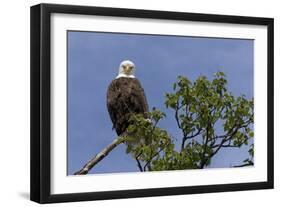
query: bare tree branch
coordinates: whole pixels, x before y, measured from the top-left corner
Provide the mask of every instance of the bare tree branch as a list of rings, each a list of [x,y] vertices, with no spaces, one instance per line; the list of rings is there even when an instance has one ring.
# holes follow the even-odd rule
[[[100,152],[97,154],[83,166],[83,168],[78,171],[73,174],[75,175],[83,175],[88,174],[89,171],[98,163],[105,157],[116,147],[124,141],[124,137],[120,136],[116,138],[107,146]]]
[[[177,100],[175,114],[176,123],[177,123],[179,129],[182,129],[179,118],[178,114],[178,110],[179,111],[181,107],[179,107],[179,100]]]
[[[252,162],[248,162],[250,163],[247,163],[239,165],[233,166],[234,167],[240,167],[253,166],[255,164]]]
[[[140,172],[143,172],[144,171],[140,162],[138,158],[136,158],[138,169],[139,167]]]
[[[142,152],[142,150],[135,158],[137,162],[137,165],[140,171],[143,172],[144,170],[139,159],[140,155],[141,157]]]
[[[193,133],[189,136],[184,136],[182,140],[181,149],[182,152],[185,146],[185,142],[189,139],[191,139],[197,136],[198,136],[202,131],[203,133],[202,128],[199,128],[197,132],[195,134],[192,132]]]
[[[200,167],[202,170],[208,160],[208,157],[207,159],[205,155],[206,153],[207,148],[209,137],[209,123],[208,126],[206,128],[206,139],[204,145],[203,154],[202,152],[201,159]]]

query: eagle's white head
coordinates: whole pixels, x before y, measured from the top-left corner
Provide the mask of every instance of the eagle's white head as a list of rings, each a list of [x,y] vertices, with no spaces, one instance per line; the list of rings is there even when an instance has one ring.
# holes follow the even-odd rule
[[[125,60],[120,63],[118,76],[115,78],[117,79],[121,77],[134,78],[135,78],[135,65],[132,61],[128,60]]]

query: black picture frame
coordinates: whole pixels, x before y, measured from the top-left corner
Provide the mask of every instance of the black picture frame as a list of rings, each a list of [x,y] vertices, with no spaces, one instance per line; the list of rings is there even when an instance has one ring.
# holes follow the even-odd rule
[[[31,46],[31,142],[30,160],[31,158],[30,189],[30,199],[36,202],[43,203],[64,202],[94,200],[157,196],[188,194],[218,192],[263,189],[271,189],[274,185],[274,164],[273,139],[274,125],[273,127],[274,113],[273,99],[274,93],[273,63],[274,39],[274,20],[269,18],[221,15],[188,13],[160,11],[97,7],[67,5],[45,4],[40,4],[31,7],[31,34],[30,38]],[[267,128],[267,181],[263,182],[255,182],[232,184],[226,184],[195,186],[143,189],[114,191],[77,193],[71,194],[51,194],[50,172],[51,168],[50,158],[51,142],[50,144],[51,116],[50,112],[51,102],[51,97],[50,82],[51,78],[50,63],[50,34],[51,30],[50,15],[53,13],[59,13],[124,17],[190,21],[199,22],[211,22],[256,25],[263,25],[267,26],[267,71],[268,77],[267,88],[268,98],[267,96],[268,111]]]

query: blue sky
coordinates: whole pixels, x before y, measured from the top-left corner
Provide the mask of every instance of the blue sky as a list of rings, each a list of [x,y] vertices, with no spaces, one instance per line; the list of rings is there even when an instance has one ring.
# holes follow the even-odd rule
[[[228,89],[236,96],[244,94],[249,98],[253,98],[253,40],[226,39],[216,38],[205,38],[170,36],[106,33],[68,31],[68,161],[68,174],[72,174],[83,166],[92,156],[100,151],[116,137],[116,133],[112,129],[112,124],[106,108],[106,93],[108,85],[117,75],[120,62],[127,59],[133,61],[136,66],[136,76],[140,81],[145,91],[150,109],[155,107],[166,113],[168,117],[158,125],[166,130],[175,137],[180,138],[180,132],[177,127],[173,115],[173,111],[164,107],[164,93],[172,91],[172,86],[178,75],[183,75],[194,81],[200,75],[204,75],[211,79],[215,72],[222,71],[227,75],[228,83]],[[89,173],[102,173],[131,172],[138,171],[135,161],[130,155],[126,154],[124,145],[120,145],[92,169]],[[213,159],[210,167],[227,167],[241,163],[248,155],[247,148],[235,149],[228,148],[218,153]]]

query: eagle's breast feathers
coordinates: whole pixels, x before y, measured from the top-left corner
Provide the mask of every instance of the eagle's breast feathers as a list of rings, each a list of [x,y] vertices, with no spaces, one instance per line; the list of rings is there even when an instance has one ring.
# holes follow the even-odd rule
[[[110,117],[112,121],[113,125],[118,135],[121,135],[125,131],[128,126],[129,117],[131,113],[139,113],[146,114],[148,111],[148,106],[144,91],[140,83],[136,78],[132,78],[120,77],[121,78],[114,79],[111,83],[108,88],[107,95],[107,106]]]

